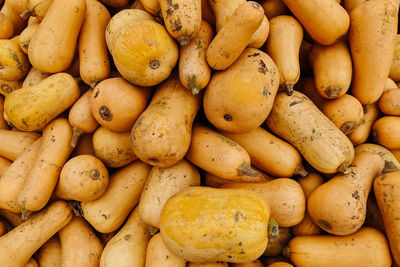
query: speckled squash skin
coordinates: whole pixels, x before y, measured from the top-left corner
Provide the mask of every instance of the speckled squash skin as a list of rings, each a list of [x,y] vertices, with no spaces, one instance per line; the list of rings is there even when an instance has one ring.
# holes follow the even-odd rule
[[[9,39],[0,39],[0,79],[11,81],[15,81],[21,79],[26,75],[29,70],[30,65],[27,57],[21,49],[17,42]]]
[[[263,253],[268,243],[268,226],[270,214],[268,203],[259,195],[248,190],[236,189],[218,189],[203,187],[191,187],[169,199],[163,209],[161,217],[161,234],[166,245],[173,253],[190,261],[200,262],[211,261],[223,261],[236,263],[253,261]]]

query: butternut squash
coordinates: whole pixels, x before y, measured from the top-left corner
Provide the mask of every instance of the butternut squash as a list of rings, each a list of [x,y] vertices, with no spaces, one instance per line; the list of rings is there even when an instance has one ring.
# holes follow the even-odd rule
[[[338,98],[344,95],[347,91],[349,89],[352,78],[352,62],[349,48],[344,41],[340,41],[328,46],[324,46],[314,43],[310,51],[309,56],[310,65],[312,66],[314,75],[315,86],[321,96],[325,98],[332,99]]]
[[[0,79],[10,81],[14,81],[22,79],[26,75],[29,70],[30,65],[27,57],[21,49],[18,42],[8,39],[0,39]]]
[[[34,258],[30,258],[26,265],[24,266],[27,267],[39,267],[38,263],[37,262]]]
[[[112,239],[106,245],[101,256],[100,267],[112,267],[116,266],[123,267],[128,267],[145,266],[146,251],[150,236],[146,224],[139,219],[138,210],[136,207],[132,212],[124,225]]]
[[[241,54],[246,47],[251,41],[253,35],[261,24],[264,16],[262,7],[257,2],[249,1],[242,4],[236,9],[229,20],[224,25],[211,42],[206,54],[208,64],[211,67],[218,70],[223,70],[229,67]]]
[[[335,0],[326,0],[322,1],[316,0],[313,1],[305,0],[298,1],[294,0],[282,0],[285,4],[300,22],[313,40],[322,45],[329,45],[334,43],[346,33],[349,27],[349,16],[344,8]]]
[[[332,178],[327,182],[316,188],[310,195],[308,199],[308,212],[313,221],[321,228],[329,233],[337,235],[349,235],[354,233],[361,228],[366,216],[366,207],[367,199],[371,189],[374,178],[381,174],[385,162],[377,155],[370,152],[361,152],[356,154],[353,162],[350,168],[352,173],[346,174],[339,174]]]
[[[293,238],[290,242],[285,254],[290,257],[291,262],[296,266],[301,267],[315,266],[332,267],[337,266],[350,267],[354,266],[365,267],[373,266],[380,267],[389,267],[392,263],[389,246],[384,234],[373,228],[363,227],[357,232],[353,234],[345,236],[320,235],[318,236],[300,236]]]
[[[366,142],[369,136],[373,123],[379,118],[380,114],[377,103],[373,103],[375,104],[364,105],[363,108],[364,114],[363,118],[358,126],[350,133],[347,136],[353,144],[354,145],[358,145]]]
[[[23,186],[34,164],[40,148],[42,140],[41,137],[32,144],[17,158],[15,160],[7,170],[0,178],[0,208],[8,211],[16,213],[20,213],[21,209],[17,202],[17,197]]]
[[[32,86],[27,87],[10,93],[5,99],[4,110],[11,123],[17,128],[24,131],[35,131],[43,129],[48,123],[68,108],[78,99],[80,92],[75,79],[70,75],[66,73],[57,73]]]
[[[394,56],[392,61],[391,66],[389,73],[389,78],[397,82],[400,81],[400,34],[397,34],[396,39],[395,49]]]
[[[233,133],[222,132],[223,135],[243,147],[249,154],[252,164],[256,167],[275,177],[291,177],[298,174],[305,176],[307,173],[302,164],[302,159],[300,154],[294,147],[260,127],[256,128],[256,129],[246,133],[237,134]],[[264,152],[268,151],[268,153]]]
[[[185,155],[188,150],[191,140],[192,124],[200,105],[201,97],[198,95],[194,95],[185,88],[180,83],[178,75],[174,75],[169,78],[157,88],[153,96],[149,105],[136,121],[131,131],[131,137],[132,149],[139,159],[153,166],[162,167],[168,167],[173,165],[180,161]]]
[[[294,84],[296,84],[300,76],[299,53],[300,48],[303,38],[303,29],[301,25],[294,17],[286,15],[280,15],[271,19],[270,24],[270,31],[266,45],[266,51],[271,57],[276,64],[280,75],[280,85],[285,89],[288,94],[292,93]]]
[[[389,149],[400,149],[400,117],[396,116],[385,116],[375,121],[372,128],[372,132],[373,138],[376,143]]]
[[[82,266],[95,267],[99,266],[101,254],[103,250],[103,246],[95,233],[83,218],[79,217],[74,217],[68,224],[59,231],[59,236],[61,248],[61,258],[63,267],[69,267]]]
[[[28,10],[31,16],[36,17],[41,22],[49,9],[53,1],[54,0],[29,0],[28,3]]]
[[[306,206],[305,197],[301,186],[294,180],[286,178],[279,178],[268,182],[260,183],[228,183],[221,186],[221,188],[238,188],[251,190],[260,194],[270,206],[271,215],[280,227],[291,227],[301,222],[304,217]]]
[[[362,151],[366,151],[374,153],[379,155],[384,161],[384,167],[382,173],[386,173],[396,171],[400,171],[400,163],[396,158],[389,150],[382,146],[375,144],[369,143],[365,143],[355,147],[355,152],[358,153]]]
[[[57,234],[53,236],[40,248],[38,256],[38,262],[40,267],[61,267],[62,262],[61,257],[61,248],[60,241]]]
[[[190,162],[208,172],[225,179],[232,180],[236,180],[245,175],[253,177],[257,176],[258,172],[251,169],[249,154],[239,145],[218,133],[206,127],[196,123],[193,127],[192,138],[186,157]]]
[[[127,9],[119,12],[113,16],[108,25],[106,31],[106,42],[115,64],[122,77],[135,85],[144,86],[152,86],[158,84],[167,78],[171,73],[177,62],[179,54],[178,48],[173,38],[169,36],[165,28],[156,22],[152,16],[146,12],[138,9]]]
[[[17,198],[17,202],[23,212],[28,211],[37,211],[41,209],[47,204],[58,181],[62,166],[64,165],[72,151],[70,144],[72,136],[72,129],[67,120],[63,118],[58,118],[47,125],[43,131],[42,142],[39,149],[36,160]]]
[[[241,176],[235,180],[228,180],[214,175],[210,173],[206,172],[205,177],[205,185],[211,187],[219,187],[224,184],[226,183],[239,182],[237,183],[245,182],[254,183],[267,182],[272,180],[273,178],[270,176],[264,173],[258,169],[254,167],[251,167],[258,172],[258,175],[254,177],[250,176],[245,176],[247,175]]]
[[[258,258],[264,251],[268,242],[268,223],[270,214],[268,203],[257,193],[241,189],[218,189],[203,187],[190,187],[170,198],[164,206],[161,216],[160,231],[163,239],[168,249],[175,254],[187,260],[196,262],[215,261],[223,261],[235,263],[249,262]],[[183,226],[186,231],[181,231]]]
[[[276,262],[267,266],[268,267],[292,267],[294,266],[289,263],[285,262]]]
[[[279,76],[278,69],[272,59],[265,53],[260,50],[253,48],[246,48],[237,60],[226,70],[213,75],[204,95],[203,102],[204,111],[207,118],[217,129],[228,132],[237,133],[242,133],[254,130],[261,125],[268,115],[272,107],[279,85]]]
[[[260,5],[263,7],[266,17],[270,20],[275,17],[281,15],[289,15],[290,11],[289,10],[286,6],[282,0],[262,0],[261,2],[260,0]]]
[[[395,89],[391,89],[385,90],[379,99],[378,104],[379,108],[383,113],[387,115],[400,116],[400,89],[398,88],[393,88]]]
[[[207,63],[206,58],[206,51],[213,37],[213,31],[212,27],[208,23],[203,20],[201,23],[200,29],[198,35],[191,40],[189,44],[185,46],[180,48],[179,73],[179,77],[181,82],[184,87],[188,89],[194,94],[198,94],[202,89],[206,87],[209,81],[211,76],[211,72],[210,68]]]
[[[373,0],[364,2],[354,8],[350,14],[351,26],[349,30],[349,40],[353,62],[353,70],[354,72],[352,84],[352,93],[363,105],[375,103],[380,97],[383,91],[390,69],[395,47],[397,30],[398,18],[396,7],[388,1]],[[370,55],[372,50],[374,54],[373,58]]]
[[[110,64],[107,51],[107,47],[104,34],[107,26],[111,18],[110,14],[105,6],[95,0],[86,0],[86,14],[79,37],[78,42],[80,66],[80,76],[84,82],[94,88],[97,83],[109,77],[110,75]]]
[[[12,37],[14,32],[14,28],[13,25],[8,17],[1,12],[0,13],[0,39],[8,39]]]
[[[138,206],[140,219],[147,224],[155,227],[160,228],[160,219],[162,208],[168,199],[177,193],[191,186],[200,186],[200,175],[197,169],[185,160],[183,158],[179,163],[167,168],[153,167],[149,175],[143,190]]]
[[[136,120],[145,109],[150,98],[152,92],[151,88],[141,88],[131,84],[122,78],[110,78],[99,83],[92,92],[90,101],[92,114],[99,124],[112,131],[123,132],[131,130]]]
[[[390,151],[394,157],[398,160],[400,160],[400,149],[393,149],[395,150],[390,150]]]
[[[157,16],[161,14],[160,5],[158,0],[140,0],[140,1],[147,12],[148,12],[152,15]]]
[[[25,54],[28,54],[28,50],[29,44],[31,39],[38,29],[40,24],[39,23],[35,23],[29,25],[23,30],[19,36],[18,42],[21,49]]]
[[[106,191],[109,181],[109,175],[107,169],[101,161],[95,157],[90,155],[81,155],[71,159],[65,163],[61,171],[59,180],[54,192],[57,197],[68,200],[85,201],[92,201],[100,197]]]
[[[101,0],[99,1],[106,5],[113,7],[119,8],[124,7],[129,4],[129,0]]]
[[[0,156],[4,157],[12,161],[14,161],[31,145],[38,139],[40,138],[40,134],[32,132],[24,132],[8,130],[0,129]]]
[[[52,204],[45,209],[39,212],[0,238],[0,260],[1,266],[8,267],[24,267],[31,257],[49,238],[66,225],[67,225],[72,218],[72,212],[66,202],[58,201]]]
[[[151,169],[150,166],[138,160],[125,167],[120,169],[111,175],[109,184],[105,192],[100,197],[93,201],[81,203],[84,218],[98,231],[104,233],[108,233],[118,229],[123,223],[134,206],[138,203],[146,181]]]
[[[31,67],[28,73],[23,81],[21,88],[22,88],[34,85],[49,77],[50,75],[46,73],[41,72],[33,67]]]
[[[264,14],[261,24],[254,34],[253,35],[248,46],[249,47],[260,49],[266,41],[268,37],[270,28],[269,21],[265,15]]]
[[[30,0],[5,0],[0,12],[4,14],[6,16],[13,26],[14,32],[14,36],[17,35],[25,28],[28,17],[24,14],[27,8],[28,2]]]
[[[188,262],[187,267],[229,267],[229,264],[227,262],[217,261],[210,261],[208,262]]]
[[[4,95],[2,96],[6,96],[9,94],[13,91],[20,89],[22,86],[22,82],[20,81],[8,81],[0,79],[0,94]]]
[[[300,92],[294,91],[293,95],[289,96],[284,93],[278,93],[271,111],[266,121],[268,128],[274,133],[287,141],[296,147],[309,164],[317,170],[324,173],[334,173],[338,171],[349,173],[348,167],[354,159],[354,149],[352,144],[348,138],[314,105],[310,99]]]
[[[398,191],[400,187],[399,181],[400,177],[400,172],[390,172],[392,173],[387,173],[375,179],[374,186],[374,191],[377,202],[385,227],[387,237],[389,241],[393,257],[397,264],[400,264],[400,249],[399,242],[400,242],[398,230],[400,226],[398,220],[398,216],[400,208],[400,200],[398,194],[395,192]]]
[[[168,250],[168,249],[165,245],[160,233],[158,233],[152,237],[149,242],[147,247],[145,267],[156,267],[160,266],[167,267],[186,267],[186,260],[181,257],[177,256]]]
[[[0,180],[2,176],[5,173],[12,163],[12,162],[7,159],[3,157],[0,157]]]
[[[71,64],[73,60],[79,32],[85,17],[86,4],[85,0],[54,0],[50,6],[36,33],[32,38],[29,45],[28,52],[29,59],[32,65],[37,69],[43,72],[52,73],[60,72],[66,70]]]
[[[92,139],[94,154],[97,157],[108,167],[115,168],[125,166],[138,158],[133,151],[130,141],[130,132],[115,132],[107,129],[103,127],[99,127],[94,133]]]

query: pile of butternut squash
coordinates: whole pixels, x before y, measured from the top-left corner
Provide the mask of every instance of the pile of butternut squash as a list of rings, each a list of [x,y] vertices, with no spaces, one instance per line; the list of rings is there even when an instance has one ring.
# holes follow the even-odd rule
[[[387,267],[400,265],[400,36],[398,28],[399,0],[29,0],[0,0],[0,267],[80,267],[291,267]]]

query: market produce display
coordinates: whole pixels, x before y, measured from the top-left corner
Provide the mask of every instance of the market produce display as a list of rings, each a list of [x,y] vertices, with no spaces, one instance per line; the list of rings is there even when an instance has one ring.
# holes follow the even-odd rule
[[[400,266],[400,66],[399,0],[11,0],[0,0],[0,267],[392,267]]]

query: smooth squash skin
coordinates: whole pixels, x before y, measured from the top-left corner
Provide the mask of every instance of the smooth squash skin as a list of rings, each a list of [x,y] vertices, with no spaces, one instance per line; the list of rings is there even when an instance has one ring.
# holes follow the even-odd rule
[[[237,133],[244,133],[255,129],[263,123],[271,110],[279,85],[279,76],[278,69],[271,57],[260,50],[253,48],[246,48],[237,60],[227,69],[213,75],[205,92],[203,100],[203,106],[206,117],[217,129],[228,132]]]
[[[229,267],[229,264],[227,262],[217,261],[210,261],[208,262],[188,262],[187,267]]]
[[[355,152],[358,153],[362,151],[366,151],[374,153],[379,155],[384,161],[384,167],[382,173],[387,173],[395,171],[400,171],[400,163],[393,154],[389,150],[382,146],[376,144],[370,143],[364,143],[355,147]]]
[[[55,73],[63,71],[67,69],[73,61],[78,35],[85,17],[86,5],[85,0],[54,0],[49,8],[36,33],[32,38],[29,45],[28,52],[29,59],[32,65],[37,69],[43,72],[50,73]]]
[[[274,218],[280,227],[290,227],[299,223],[303,220],[306,208],[306,205],[304,193],[300,185],[294,180],[286,178],[278,178],[271,181],[262,183],[228,183],[221,186],[221,188],[240,188],[254,191],[261,195],[270,206],[271,213],[271,217]]]
[[[163,209],[161,216],[160,232],[167,247],[175,254],[187,260],[196,262],[215,261],[223,261],[236,263],[253,261],[263,253],[268,243],[268,225],[270,214],[268,203],[257,193],[241,189],[218,189],[203,187],[190,187],[179,193],[168,200]],[[183,226],[186,231],[181,231]]]
[[[287,7],[282,0],[262,0],[261,2],[260,0],[260,5],[263,7],[266,17],[270,20],[275,17],[281,15],[289,15],[290,13],[289,9]]]
[[[349,31],[349,41],[353,63],[353,68],[352,93],[363,105],[375,103],[382,94],[387,79],[389,74],[395,48],[398,19],[396,8],[390,1],[373,0],[364,2],[356,7],[350,14],[351,24]],[[374,56],[370,56],[373,50]]]
[[[61,248],[61,258],[63,267],[71,267],[80,266],[95,267],[99,266],[101,254],[103,250],[103,246],[100,240],[87,222],[82,217],[74,217],[68,224],[59,231],[59,235]]]
[[[136,207],[132,212],[122,228],[118,232],[106,245],[101,256],[100,267],[113,267],[117,266],[122,267],[130,267],[145,266],[146,251],[150,236],[147,225],[143,222],[141,220],[138,214],[138,210]]]
[[[167,32],[164,26],[157,23],[152,16],[143,10],[135,9],[125,9],[113,16],[108,25],[106,31],[106,40],[108,48],[114,60],[115,65],[122,76],[131,83],[141,86],[152,86],[158,84],[166,79],[171,73],[177,62],[179,54],[178,47],[175,41]]]
[[[253,35],[261,24],[264,16],[262,7],[256,2],[250,1],[242,4],[235,10],[231,17],[214,38],[208,48],[206,55],[209,66],[217,70],[223,70],[228,68],[241,54],[246,47],[250,42]]]
[[[276,262],[267,266],[268,267],[292,267],[294,266],[289,263],[285,262]]]
[[[303,29],[300,23],[294,17],[286,15],[273,17],[270,22],[270,32],[266,44],[266,51],[271,57],[276,64],[280,75],[280,84],[290,95],[293,90],[293,87],[297,82],[300,76],[299,52],[303,37]]]
[[[38,258],[38,262],[40,267],[61,267],[62,262],[61,257],[61,248],[60,241],[58,235],[55,235],[49,239],[39,250]]]
[[[372,133],[374,141],[378,144],[387,148],[388,149],[400,149],[400,117],[396,116],[385,116],[374,122],[372,129]]]
[[[0,39],[8,39],[12,37],[14,32],[14,28],[13,25],[7,16],[0,12]]]
[[[400,90],[399,88],[395,88],[393,89],[385,90],[382,95],[379,99],[378,104],[379,108],[383,113],[387,115],[400,116]]]
[[[293,14],[297,18],[314,41],[322,45],[329,45],[335,42],[346,33],[349,27],[349,16],[344,8],[335,0],[312,0],[314,1],[304,0],[299,1],[293,0],[283,0],[283,1]]]
[[[347,136],[353,144],[354,145],[358,145],[366,142],[368,138],[373,124],[380,116],[380,114],[377,103],[373,103],[375,104],[364,105],[363,108],[364,114],[363,118],[360,123],[351,133],[347,134]]]
[[[5,173],[12,163],[12,162],[6,159],[7,158],[0,157],[0,180],[1,182],[1,178],[4,173]]]
[[[19,46],[18,42],[8,39],[0,39],[0,79],[10,81],[14,81],[22,79],[26,75],[29,70],[30,65],[27,57]]]
[[[74,78],[70,75],[66,73],[57,73],[47,78],[35,85],[31,86],[12,92],[6,97],[4,105],[4,110],[11,123],[17,128],[24,131],[35,131],[43,129],[49,122],[72,105],[78,98],[80,94],[79,88]]]
[[[129,4],[129,0],[101,0],[99,1],[106,5],[112,7],[119,8],[127,6]]]
[[[79,61],[80,76],[84,82],[93,88],[99,82],[109,77],[110,75],[110,64],[107,51],[107,47],[104,34],[107,26],[111,18],[110,14],[105,6],[95,0],[86,0],[86,12],[84,21],[80,32],[78,41],[79,57]]]
[[[396,39],[395,51],[394,56],[392,61],[390,70],[389,74],[389,78],[397,82],[400,81],[400,34],[397,34]],[[0,16],[1,18],[1,14]]]
[[[243,147],[250,155],[251,162],[254,166],[275,177],[291,177],[294,175],[300,175],[305,176],[307,173],[302,164],[302,159],[300,153],[291,145],[260,127],[259,127],[254,130],[246,133],[236,134],[234,133],[220,132],[226,137]],[[268,151],[268,153],[264,152]]]
[[[244,263],[234,263],[229,266],[233,267],[264,267],[264,266],[259,260],[255,260],[255,261]]]
[[[167,267],[186,267],[186,260],[174,254],[170,251],[168,249],[165,245],[160,233],[158,233],[152,237],[149,242],[147,247],[145,267],[156,267],[160,266]]]
[[[317,188],[311,193],[308,199],[308,212],[313,221],[321,228],[329,233],[336,235],[349,235],[354,233],[361,228],[366,216],[366,207],[367,199],[371,189],[374,178],[381,174],[385,162],[376,154],[369,152],[361,152],[356,154],[352,165],[350,165],[351,173],[347,174],[339,174]]]
[[[26,26],[26,22],[29,16],[26,16],[26,12],[29,0],[5,0],[4,3],[3,7],[1,9],[1,13],[2,13],[6,16],[13,26],[14,32],[14,36],[18,35]]]
[[[64,165],[72,151],[73,150],[70,144],[72,136],[72,129],[67,120],[63,118],[58,118],[47,125],[43,131],[42,142],[38,152],[36,160],[17,198],[17,202],[23,211],[37,211],[43,208],[49,200],[58,181],[62,166]]]
[[[211,75],[211,70],[207,63],[206,58],[206,51],[213,37],[213,29],[210,24],[203,20],[201,24],[199,32],[197,36],[191,40],[189,44],[185,46],[180,48],[179,71],[179,77],[181,82],[184,87],[188,89],[194,94],[198,94],[202,89],[206,87],[209,82]]]
[[[205,177],[205,185],[211,187],[215,187],[215,188],[219,187],[224,184],[229,183],[259,183],[271,181],[273,178],[260,170],[254,167],[251,167],[258,172],[258,175],[254,177],[255,176],[246,176],[248,175],[241,176],[237,179],[233,180],[229,180],[222,178],[210,173],[206,172]]]
[[[314,75],[315,86],[321,96],[330,99],[334,99],[344,95],[347,91],[349,89],[352,78],[352,61],[348,45],[343,41],[339,41],[329,46],[323,46],[316,43],[312,46],[309,56],[310,65],[312,66]]]
[[[214,1],[208,0],[209,3],[212,9],[215,16],[216,28],[216,32],[219,32],[221,29],[231,17],[232,15],[238,7],[242,4],[246,2],[245,0],[220,0]]]
[[[51,5],[53,1],[54,0],[29,0],[28,3],[28,8],[29,14],[33,17],[37,18],[40,21],[42,21],[47,12]]]
[[[20,213],[21,209],[17,202],[17,197],[23,186],[34,164],[39,150],[42,142],[42,138],[39,138],[22,153],[10,166],[2,175],[0,178],[0,208],[8,211],[16,213]]]
[[[156,90],[149,104],[145,110],[136,121],[131,131],[131,137],[132,149],[139,159],[151,165],[161,167],[168,167],[173,165],[180,161],[185,155],[188,150],[191,140],[192,125],[195,117],[200,107],[201,96],[194,95],[181,85],[178,75],[173,75],[160,85]]]
[[[45,73],[41,72],[33,67],[31,67],[31,68],[23,81],[22,86],[19,88],[22,88],[34,85],[40,82],[50,76],[50,74]]]
[[[159,0],[140,0],[141,3],[146,11],[152,15],[157,16],[161,13],[160,6]]]
[[[160,220],[162,209],[167,200],[174,195],[191,186],[200,186],[200,175],[197,169],[183,158],[181,161],[174,165],[167,168],[153,167],[149,175],[145,185],[138,205],[139,215],[143,222],[160,229]]]
[[[388,243],[384,234],[373,228],[364,227],[354,234],[343,236],[321,235],[315,236],[301,236],[293,238],[290,242],[285,254],[290,257],[291,262],[296,266],[301,267],[317,266],[326,267],[335,267],[340,266],[347,267],[351,267],[355,266],[364,267],[374,266],[379,267],[390,267],[392,262]]]
[[[390,173],[387,173],[375,179],[374,186],[374,191],[377,203],[384,223],[387,237],[389,241],[393,257],[397,264],[400,264],[400,225],[398,221],[398,215],[400,211],[400,199],[397,193],[400,188],[400,172],[394,172]]]
[[[109,184],[106,190],[102,196],[93,201],[81,203],[84,218],[98,231],[102,233],[109,233],[118,229],[123,223],[134,206],[138,203],[151,168],[150,166],[138,160],[125,167],[118,170],[111,175]]]
[[[352,144],[348,138],[314,105],[310,99],[300,92],[294,91],[293,95],[289,96],[285,93],[278,93],[271,111],[266,121],[268,128],[274,133],[295,146],[309,164],[319,171],[325,173],[336,173],[337,171],[348,172],[347,168],[354,159],[354,149]]]
[[[162,15],[166,28],[168,32],[173,38],[177,39],[181,46],[185,46],[194,38],[195,38],[199,31],[201,26],[202,13],[201,12],[201,0],[159,0]]]
[[[4,157],[12,161],[14,161],[29,147],[38,139],[40,138],[40,134],[33,132],[24,132],[0,129],[0,156]]]
[[[251,169],[250,161],[250,157],[246,150],[236,143],[220,134],[200,124],[196,124],[193,126],[191,143],[186,155],[186,157],[190,162],[208,172],[222,178],[229,180],[236,180],[245,175],[253,177],[258,176],[258,172]]]
[[[65,201],[56,201],[45,209],[39,212],[0,238],[0,265],[6,267],[24,267],[31,257],[42,245],[62,228],[69,223],[73,216],[70,208]]]
[[[31,39],[38,29],[40,24],[38,23],[32,23],[34,24],[29,24],[21,33],[19,36],[18,41],[20,47],[22,51],[26,54],[28,54],[28,50],[29,44]]]

